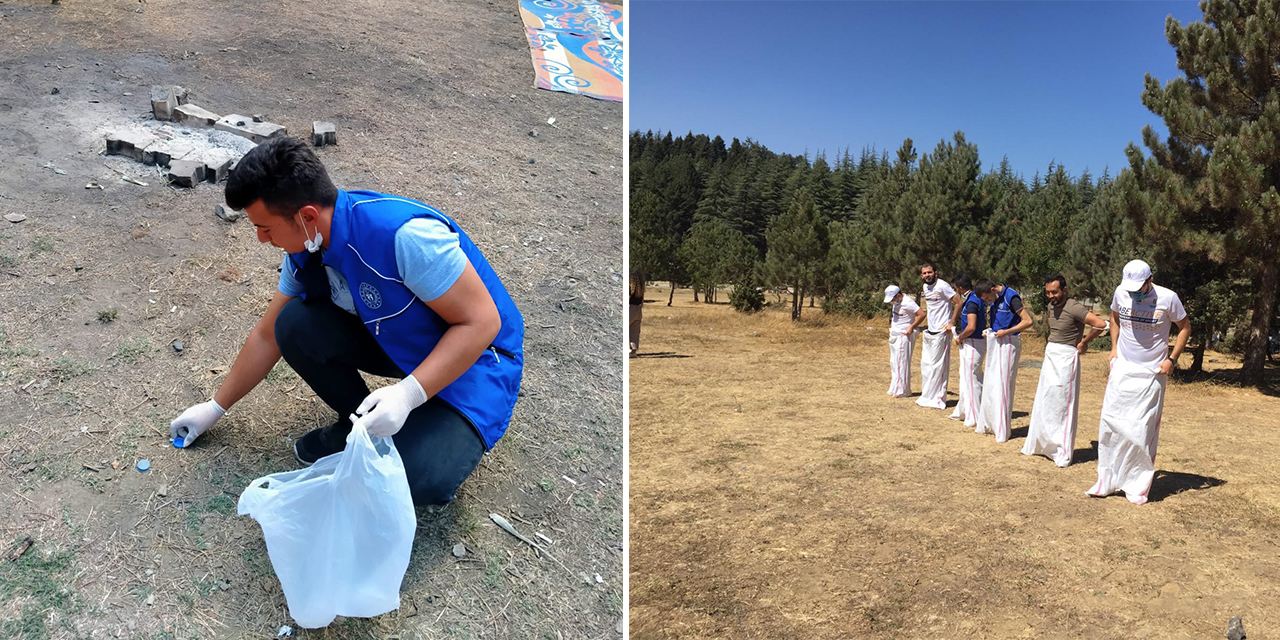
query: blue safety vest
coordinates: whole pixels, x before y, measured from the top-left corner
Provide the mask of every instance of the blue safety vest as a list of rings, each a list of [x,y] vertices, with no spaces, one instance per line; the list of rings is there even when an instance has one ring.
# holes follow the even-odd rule
[[[1011,328],[1021,321],[1019,314],[1013,312],[1009,306],[1012,298],[1021,295],[1015,290],[1004,284],[1003,291],[991,307],[991,319],[990,328],[994,331],[999,331]]]
[[[431,217],[441,221],[459,236],[460,246],[493,299],[501,319],[501,328],[489,348],[465,373],[436,394],[470,420],[484,440],[486,448],[492,448],[508,427],[522,377],[524,328],[522,315],[482,253],[453,220],[431,207],[413,200],[371,192],[339,190],[330,230],[329,246],[325,251],[322,262],[345,276],[358,316],[389,357],[407,374],[416,369],[433,349],[450,325],[413,294],[400,277],[395,250],[395,232],[413,218]],[[290,254],[296,270],[306,263],[307,251]]]
[[[963,309],[971,302],[975,303],[977,307],[976,320],[974,332],[970,336],[971,340],[975,338],[980,339],[987,325],[987,314],[986,303],[974,292],[970,291],[962,304],[962,309],[960,315],[959,333],[963,333],[966,329],[968,325],[967,313]]]

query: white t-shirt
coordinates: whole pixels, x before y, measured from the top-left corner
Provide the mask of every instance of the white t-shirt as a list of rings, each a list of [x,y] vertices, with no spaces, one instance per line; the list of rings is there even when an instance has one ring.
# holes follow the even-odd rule
[[[900,303],[896,304],[892,307],[892,317],[890,330],[891,334],[903,334],[912,323],[919,308],[918,304],[913,300],[904,295]]]
[[[942,331],[950,325],[953,309],[951,301],[958,293],[944,280],[937,278],[933,284],[923,286],[923,297],[926,304],[928,331],[936,333]]]
[[[1114,292],[1111,308],[1119,316],[1119,338],[1117,348],[1118,356],[1128,362],[1156,369],[1168,355],[1168,342],[1172,324],[1185,318],[1187,314],[1177,294],[1169,289],[1153,284],[1153,291],[1146,296],[1143,301],[1135,305],[1128,292],[1118,287]]]

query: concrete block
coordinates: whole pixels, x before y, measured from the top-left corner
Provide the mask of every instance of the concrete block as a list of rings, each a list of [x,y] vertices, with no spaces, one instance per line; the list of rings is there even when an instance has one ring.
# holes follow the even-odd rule
[[[230,114],[220,119],[215,123],[214,128],[241,136],[259,144],[269,138],[286,135],[287,131],[284,126],[267,122],[254,122],[251,117],[235,114]]]
[[[201,160],[205,168],[205,179],[211,182],[216,183],[226,179],[229,174],[232,164],[237,161],[239,156],[230,151],[219,149],[211,149],[203,152]]]
[[[201,127],[212,127],[218,120],[220,116],[193,104],[183,104],[178,106],[173,110],[172,119],[177,122],[190,126]]]
[[[337,144],[336,133],[336,128],[334,124],[329,122],[313,121],[312,142],[313,146],[318,147]]]
[[[173,161],[166,176],[169,182],[178,186],[191,188],[204,179],[205,167],[203,163],[194,161],[184,160]]]
[[[176,91],[179,87],[171,86],[160,86],[159,85],[151,87],[151,102],[154,116],[158,120],[168,121],[172,119],[172,112],[179,104]]]
[[[159,140],[144,149],[141,160],[146,164],[153,164],[165,167],[171,166],[172,162],[185,159],[196,151],[193,145],[176,140]]]
[[[154,85],[151,89],[151,101],[154,115],[157,120],[173,120],[173,112],[177,107],[186,103],[189,97],[189,91],[180,86],[166,85]]]
[[[145,155],[144,150],[157,141],[154,137],[145,133],[129,131],[123,131],[111,134],[106,138],[107,151],[108,155],[123,155],[131,157],[139,162],[143,161]]]

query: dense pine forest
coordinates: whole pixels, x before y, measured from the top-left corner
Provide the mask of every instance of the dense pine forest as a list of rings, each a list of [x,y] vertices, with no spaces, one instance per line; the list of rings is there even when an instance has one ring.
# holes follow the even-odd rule
[[[907,138],[897,150],[821,151],[800,156],[776,153],[747,137],[730,141],[695,133],[632,132],[630,142],[630,268],[633,282],[664,281],[693,288],[711,302],[718,287],[731,286],[730,303],[743,312],[760,309],[767,296],[760,289],[784,291],[795,320],[807,312],[872,314],[883,307],[881,293],[888,283],[919,290],[918,264],[925,259],[937,263],[944,279],[962,272],[1022,289],[1036,314],[1044,312],[1043,281],[1048,274],[1062,273],[1074,297],[1098,299],[1106,307],[1126,261],[1140,257],[1153,265],[1156,282],[1179,293],[1192,319],[1192,370],[1200,370],[1205,348],[1216,332],[1227,336],[1226,347],[1245,354],[1241,382],[1260,383],[1280,296],[1280,46],[1280,18],[1275,1],[1213,0],[1201,4],[1205,21],[1181,25],[1170,16],[1165,31],[1184,76],[1163,83],[1147,75],[1141,101],[1171,132],[1163,139],[1149,126],[1141,131],[1142,146],[1130,143],[1125,151],[1129,166],[1097,174],[1052,163],[1029,178],[1013,171],[1006,160],[982,163],[977,145],[960,132],[925,149]]]

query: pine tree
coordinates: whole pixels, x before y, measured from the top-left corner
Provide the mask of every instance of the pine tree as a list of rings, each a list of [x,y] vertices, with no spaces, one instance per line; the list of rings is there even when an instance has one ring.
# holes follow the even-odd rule
[[[766,233],[768,249],[766,260],[766,266],[774,283],[792,288],[792,320],[800,320],[803,296],[813,288],[826,256],[826,229],[815,205],[804,190],[798,190],[788,211],[772,221]]]
[[[1252,282],[1254,295],[1241,376],[1243,384],[1261,384],[1270,324],[1275,314],[1280,265],[1280,72],[1280,8],[1274,0],[1204,0],[1199,4],[1205,20],[1184,26],[1171,16],[1166,21],[1166,38],[1176,53],[1177,65],[1184,75],[1163,84],[1148,74],[1142,96],[1144,105],[1163,120],[1170,133],[1165,144],[1148,127],[1143,139],[1151,154],[1143,167],[1164,203],[1175,211],[1190,232],[1221,236],[1225,262],[1241,265],[1241,276]]]

